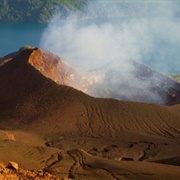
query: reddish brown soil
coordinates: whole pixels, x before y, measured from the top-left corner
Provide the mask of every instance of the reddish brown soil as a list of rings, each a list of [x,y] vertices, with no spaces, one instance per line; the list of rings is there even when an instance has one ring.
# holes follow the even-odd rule
[[[0,160],[4,162],[13,160],[21,164],[23,168],[28,168],[33,169],[32,165],[34,162],[34,169],[43,169],[56,175],[61,178],[90,179],[180,179],[180,168],[177,162],[180,156],[180,105],[170,106],[165,106],[153,104],[120,101],[112,99],[93,98],[73,88],[63,85],[59,85],[47,76],[52,76],[55,71],[53,62],[46,62],[49,58],[53,57],[56,63],[57,57],[37,49],[29,49],[23,51],[17,55],[10,61],[0,67],[0,107],[0,125],[2,132],[0,136]],[[33,57],[34,53],[44,55],[43,60],[35,57]],[[63,67],[60,60],[59,67]],[[52,71],[47,68],[52,66]]]
[[[27,180],[32,179],[37,180],[44,179],[51,180],[49,179],[54,180],[58,180],[58,179],[60,180],[60,178],[58,178],[46,172],[41,171],[37,172],[39,171],[28,170],[20,169],[22,168],[16,169],[18,170],[8,167],[5,165],[1,163],[0,164],[0,179],[5,180],[16,180],[20,179]]]

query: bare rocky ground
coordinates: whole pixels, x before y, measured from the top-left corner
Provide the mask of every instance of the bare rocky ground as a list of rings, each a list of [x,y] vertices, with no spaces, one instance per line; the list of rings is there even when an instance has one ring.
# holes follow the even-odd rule
[[[19,168],[15,168],[15,167],[11,165],[10,167],[8,164],[6,165],[2,163],[0,163],[0,179],[5,180],[27,180],[31,179],[38,180],[44,179],[51,180],[60,180],[60,178],[58,178],[55,176],[43,171],[26,170],[18,167]],[[18,165],[18,164],[14,162],[14,164]],[[63,180],[62,178],[61,180]],[[66,180],[68,180],[67,178]]]
[[[67,81],[66,77],[73,77],[69,74],[69,67],[64,67],[60,60],[59,67],[63,67],[62,76],[57,81],[63,80],[62,84],[56,82],[53,78],[56,74],[57,57],[49,53],[45,53],[41,50],[35,49],[28,49],[21,52],[17,55],[13,55],[8,62],[1,60],[3,62],[0,68],[0,87],[0,152],[1,170],[0,179],[39,179],[68,179],[91,180],[97,180],[101,179],[106,180],[128,180],[132,179],[143,180],[180,180],[180,117],[179,92],[178,85],[171,89],[169,97],[169,104],[175,104],[172,106],[166,106],[158,104],[142,103],[123,101],[113,99],[93,98],[73,88],[66,86]],[[9,161],[15,162],[19,165],[13,168],[8,165]],[[55,61],[46,62],[49,58]],[[164,92],[170,92],[165,89]],[[48,67],[52,67],[49,71]],[[162,82],[170,82],[166,80]]]

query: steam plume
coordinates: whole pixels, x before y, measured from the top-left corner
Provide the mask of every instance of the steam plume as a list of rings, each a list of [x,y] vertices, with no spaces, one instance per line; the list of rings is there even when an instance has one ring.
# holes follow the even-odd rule
[[[134,78],[134,68],[130,60],[134,60],[140,62],[144,62],[163,72],[179,71],[180,67],[179,59],[180,55],[180,36],[179,32],[180,28],[179,13],[178,5],[180,5],[179,1],[150,1],[146,0],[142,1],[126,1],[122,0],[112,1],[104,1],[98,0],[96,1],[91,1],[86,7],[83,15],[75,14],[71,15],[66,21],[61,21],[59,13],[56,13],[43,35],[41,39],[40,45],[43,49],[51,51],[55,53],[72,65],[80,69],[86,70],[98,68],[114,60],[118,61],[119,66],[122,76],[112,78],[111,81],[115,85],[120,85],[128,82],[125,77]],[[145,87],[149,92],[151,88],[151,84],[147,80]],[[158,98],[153,91],[153,97]],[[138,82],[134,82],[135,86],[138,86]]]

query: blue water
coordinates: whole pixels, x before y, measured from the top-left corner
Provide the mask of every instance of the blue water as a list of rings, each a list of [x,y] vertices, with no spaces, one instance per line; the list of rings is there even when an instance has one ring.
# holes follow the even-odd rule
[[[0,56],[4,56],[12,52],[18,51],[20,47],[24,46],[25,45],[29,45],[35,47],[37,47],[39,44],[41,36],[47,25],[43,24],[44,25],[40,24],[0,24]]]
[[[8,54],[19,50],[19,48],[25,45],[29,45],[33,47],[38,47],[43,33],[47,27],[47,24],[0,24],[0,57],[4,56]],[[172,46],[164,42],[158,41],[156,46],[148,56],[143,57],[143,59],[144,63],[157,70],[161,72],[172,73],[179,73],[180,71],[180,54],[179,47],[180,49],[180,44],[177,43],[176,46]],[[79,25],[83,25],[91,22],[87,21],[83,21],[79,23],[81,24]]]

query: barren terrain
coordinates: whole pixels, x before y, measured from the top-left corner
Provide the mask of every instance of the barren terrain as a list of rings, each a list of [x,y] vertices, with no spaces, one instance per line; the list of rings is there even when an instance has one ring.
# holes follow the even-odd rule
[[[42,56],[34,57],[33,54],[44,52],[36,49],[27,49],[13,56],[7,62],[1,59],[0,76],[0,161],[6,164],[10,161],[16,161],[22,169],[30,170],[48,172],[59,178],[80,179],[143,179],[167,179],[180,180],[180,123],[179,86],[175,82],[175,87],[171,87],[175,95],[169,97],[171,106],[150,103],[125,101],[103,98],[95,98],[88,95],[71,87],[72,79],[66,80],[70,77],[71,68],[58,61],[55,63],[63,72],[57,82],[52,78],[58,73],[52,61],[48,62],[48,58],[56,60],[59,58],[49,54],[46,63]],[[79,77],[78,71],[73,70],[74,74]],[[172,82],[172,80],[166,80],[166,82]],[[2,169],[1,174],[6,171]]]

